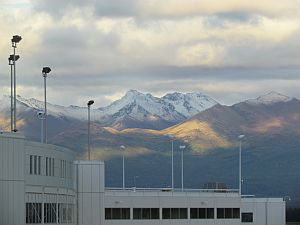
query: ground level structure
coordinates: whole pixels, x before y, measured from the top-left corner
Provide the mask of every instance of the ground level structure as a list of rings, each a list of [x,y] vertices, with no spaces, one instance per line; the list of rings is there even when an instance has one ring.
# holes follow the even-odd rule
[[[176,190],[160,188],[154,189],[141,189],[133,188],[127,189],[105,188],[105,182],[104,163],[100,161],[77,161],[74,153],[68,149],[52,145],[28,141],[22,136],[15,133],[0,133],[0,224],[11,225],[40,224],[106,225],[152,225],[180,224],[203,225],[236,225],[241,224],[264,225],[285,225],[285,201],[281,198],[256,198],[252,196],[241,196],[237,190],[224,189]]]

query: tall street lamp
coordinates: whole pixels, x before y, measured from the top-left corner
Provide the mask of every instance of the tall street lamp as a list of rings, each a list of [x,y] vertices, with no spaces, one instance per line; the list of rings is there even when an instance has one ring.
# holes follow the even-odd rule
[[[44,78],[44,118],[45,116],[44,121],[44,143],[47,143],[47,106],[46,89],[46,80],[47,76],[51,71],[50,67],[43,67],[42,72],[42,74]]]
[[[183,192],[184,189],[184,160],[183,162],[184,149],[187,147],[184,145],[180,145],[179,147],[181,151],[181,179],[182,177],[181,186]]]
[[[123,177],[122,181],[123,185],[122,186],[123,190],[125,190],[125,146],[123,145],[121,145],[120,148],[122,151],[122,173]]]
[[[14,124],[13,120],[14,110],[14,83],[13,76],[14,60],[18,61],[17,60],[21,57],[18,55],[10,55],[8,59],[10,67],[11,67],[11,97],[10,95],[11,103],[11,108],[10,106],[11,110],[10,109],[11,113],[11,131],[14,131]]]
[[[14,84],[10,86],[13,86],[13,94],[14,98],[13,103],[13,127],[12,131],[16,132],[17,131],[16,122],[16,64],[17,58],[15,52],[16,52],[17,44],[18,43],[22,40],[21,36],[17,35],[14,35],[11,40],[13,49],[13,76],[12,83]]]
[[[173,192],[174,186],[174,136],[172,135],[167,135],[168,138],[171,138],[171,186]]]
[[[244,135],[240,135],[238,136],[239,142],[239,195],[243,194],[242,193],[242,139],[246,136]]]
[[[90,160],[90,108],[93,103],[94,105],[94,100],[90,100],[90,102],[89,100],[87,104],[88,108],[88,160]]]

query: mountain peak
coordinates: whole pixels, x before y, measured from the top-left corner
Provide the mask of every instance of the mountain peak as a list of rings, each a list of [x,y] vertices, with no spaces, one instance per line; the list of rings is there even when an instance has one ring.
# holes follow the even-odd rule
[[[274,91],[272,91],[268,93],[268,94],[260,96],[258,98],[246,101],[247,103],[258,104],[263,104],[268,105],[280,102],[287,102],[292,100],[294,98],[289,97]]]

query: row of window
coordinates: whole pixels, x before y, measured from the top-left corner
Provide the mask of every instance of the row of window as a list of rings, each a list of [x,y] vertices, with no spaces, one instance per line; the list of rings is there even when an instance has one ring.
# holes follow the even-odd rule
[[[188,208],[162,208],[162,216],[160,217],[160,208],[133,208],[133,219],[135,220],[144,219],[142,220],[157,219],[188,219]],[[130,208],[105,208],[105,220],[116,220],[120,219],[129,220],[130,218]],[[190,208],[190,219],[215,219],[215,213],[214,208]],[[240,219],[240,208],[217,208],[217,219]]]
[[[44,216],[42,219],[42,213],[43,209],[42,208],[43,204],[41,203],[26,203],[26,224],[37,224],[42,223],[42,220],[44,224],[51,223],[72,223],[74,222],[73,215],[74,206],[73,204],[61,203],[44,203]]]
[[[42,157],[37,155],[30,155],[30,160],[29,158],[30,163],[29,168],[29,174],[34,175],[42,175],[41,166],[42,168]],[[60,160],[60,177],[63,178],[71,177],[72,170],[71,167],[71,163],[69,163],[65,160]],[[45,157],[45,175],[48,176],[55,176],[55,159],[50,157]]]

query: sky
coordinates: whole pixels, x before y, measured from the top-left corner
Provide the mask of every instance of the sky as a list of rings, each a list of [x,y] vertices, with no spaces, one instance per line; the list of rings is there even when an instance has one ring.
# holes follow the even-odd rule
[[[41,72],[42,67],[49,66],[52,70],[47,79],[47,98],[49,102],[62,105],[75,105],[84,106],[88,100],[94,99],[96,107],[105,106],[121,97],[131,88],[144,93],[150,93],[158,97],[171,92],[203,92],[223,104],[229,105],[275,91],[293,97],[300,98],[300,0],[161,0],[0,0],[0,95],[10,95],[10,70],[7,58],[12,53],[11,38],[14,34],[22,35],[22,40],[15,49],[21,58],[17,62],[17,94],[27,98],[43,99],[43,80]]]

